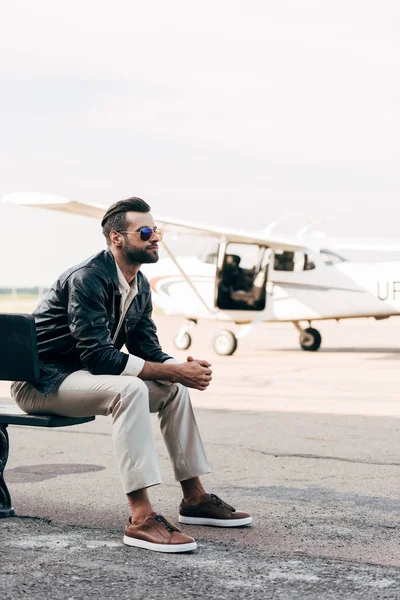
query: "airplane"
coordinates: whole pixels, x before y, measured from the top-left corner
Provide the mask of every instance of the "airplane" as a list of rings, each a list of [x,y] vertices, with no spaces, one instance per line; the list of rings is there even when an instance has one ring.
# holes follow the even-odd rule
[[[167,233],[177,236],[184,234],[200,238],[204,244],[201,256],[176,257],[165,237],[161,243],[168,257],[141,268],[151,283],[154,304],[162,309],[165,314],[183,316],[186,320],[173,341],[179,350],[187,350],[192,343],[193,331],[200,318],[221,321],[226,327],[214,336],[213,347],[217,354],[226,356],[235,354],[239,341],[249,334],[254,327],[263,322],[291,322],[298,331],[300,347],[305,351],[318,351],[322,342],[321,332],[311,325],[317,321],[370,317],[380,320],[400,315],[400,262],[362,263],[349,261],[334,250],[316,245],[306,245],[297,239],[275,237],[268,228],[261,232],[248,232],[214,226],[202,225],[155,215],[156,223]],[[16,193],[3,197],[2,202],[70,213],[101,219],[107,209],[103,206],[72,200],[50,194]],[[236,334],[227,327],[229,322],[241,326]]]

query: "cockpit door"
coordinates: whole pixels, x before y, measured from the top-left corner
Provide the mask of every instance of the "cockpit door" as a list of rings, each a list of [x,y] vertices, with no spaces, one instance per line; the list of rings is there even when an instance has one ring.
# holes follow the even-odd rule
[[[254,244],[250,244],[230,242],[221,242],[218,253],[215,294],[215,305],[218,309],[239,311],[243,310],[263,311],[266,306],[266,285],[271,254],[271,250],[267,247]]]

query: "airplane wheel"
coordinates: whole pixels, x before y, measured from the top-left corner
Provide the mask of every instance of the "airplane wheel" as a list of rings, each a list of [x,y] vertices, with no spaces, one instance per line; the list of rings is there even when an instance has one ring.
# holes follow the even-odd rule
[[[182,350],[186,350],[191,346],[192,342],[192,338],[190,334],[186,332],[182,334],[178,334],[174,339],[174,343],[177,349]]]
[[[321,333],[320,335],[319,331],[313,328],[306,328],[300,336],[300,344],[302,349],[306,351],[316,351],[320,348],[322,340]]]
[[[238,345],[238,341],[235,335],[231,332],[227,330],[223,330],[216,335],[214,339],[213,344],[214,349],[217,354],[226,356],[234,354],[236,350]]]

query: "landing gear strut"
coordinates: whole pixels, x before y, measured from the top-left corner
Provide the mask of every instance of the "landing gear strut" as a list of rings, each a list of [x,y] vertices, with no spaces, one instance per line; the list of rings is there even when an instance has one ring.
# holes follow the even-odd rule
[[[305,351],[317,351],[320,347],[322,342],[322,338],[320,332],[316,329],[311,327],[311,326],[305,329],[302,328],[299,322],[294,322],[295,327],[297,328],[300,333],[299,341],[301,348]],[[311,325],[311,323],[308,324]]]

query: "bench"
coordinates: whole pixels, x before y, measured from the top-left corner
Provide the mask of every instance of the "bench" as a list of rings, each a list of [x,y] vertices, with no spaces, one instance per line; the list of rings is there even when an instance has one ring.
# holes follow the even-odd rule
[[[31,315],[19,314],[0,314],[0,380],[9,381],[28,381],[33,383],[39,379],[40,370],[34,319]],[[11,517],[16,514],[12,506],[10,494],[4,479],[4,471],[9,453],[9,439],[7,431],[8,425],[39,427],[60,427],[76,425],[95,420],[94,416],[78,418],[63,417],[54,415],[27,415],[16,406],[9,404],[1,404],[0,409],[0,518]]]

